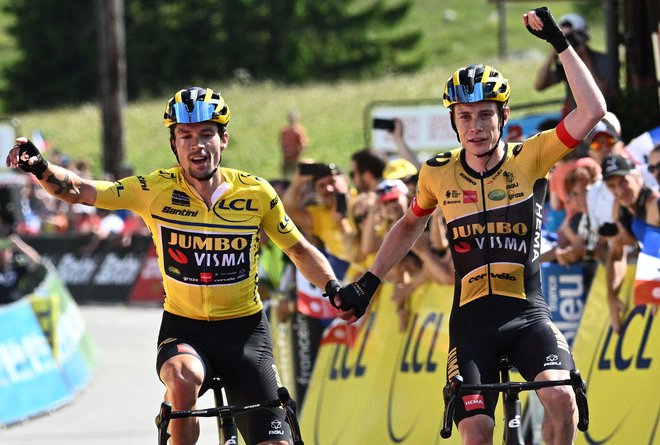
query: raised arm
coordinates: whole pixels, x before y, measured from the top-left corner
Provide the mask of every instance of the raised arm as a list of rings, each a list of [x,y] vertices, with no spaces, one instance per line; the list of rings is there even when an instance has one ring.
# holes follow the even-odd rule
[[[547,8],[543,7],[534,9],[523,16],[523,21],[528,30],[534,35],[552,44],[558,54],[563,66],[569,86],[576,102],[576,107],[564,120],[564,125],[570,136],[577,140],[582,140],[606,113],[606,103],[602,94],[589,70],[569,43]]]
[[[36,147],[26,137],[19,137],[6,158],[6,167],[20,168],[24,171],[33,174],[37,179],[42,187],[51,195],[61,200],[71,204],[77,203],[90,205],[94,205],[96,198],[96,181],[82,178],[70,170],[47,162]]]

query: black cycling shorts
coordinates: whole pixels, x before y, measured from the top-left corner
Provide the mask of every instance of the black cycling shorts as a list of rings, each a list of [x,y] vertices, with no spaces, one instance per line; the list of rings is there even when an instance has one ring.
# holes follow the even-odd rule
[[[164,312],[158,339],[157,374],[167,359],[180,354],[190,354],[198,357],[204,365],[205,377],[200,396],[209,388],[212,377],[216,376],[221,377],[229,403],[233,405],[242,405],[255,403],[277,398],[279,379],[272,352],[272,344],[268,321],[262,312],[247,317],[218,321],[207,321],[190,319]],[[235,420],[242,436],[249,445],[265,441],[291,440],[290,428],[285,421],[285,411],[279,408],[257,410],[237,415]]]
[[[547,316],[530,323],[522,323],[518,320],[502,327],[472,325],[467,329],[451,334],[447,370],[448,379],[456,374],[456,366],[465,384],[495,383],[499,382],[499,358],[505,355],[525,380],[532,381],[541,372],[547,370],[572,370],[575,366],[566,339]],[[457,425],[462,419],[484,413],[494,419],[494,413],[499,393],[473,391],[461,396],[463,403],[456,403],[454,419]]]

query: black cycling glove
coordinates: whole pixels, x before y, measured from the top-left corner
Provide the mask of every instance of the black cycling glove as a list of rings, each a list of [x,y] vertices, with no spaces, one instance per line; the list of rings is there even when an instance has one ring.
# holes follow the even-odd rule
[[[558,54],[568,48],[569,42],[557,24],[550,11],[547,7],[535,8],[534,11],[538,17],[543,21],[543,28],[539,31],[534,30],[528,25],[526,26],[529,32],[537,37],[546,41],[552,45]]]
[[[379,278],[370,272],[366,272],[359,280],[343,288],[338,292],[341,299],[341,309],[346,311],[354,308],[354,315],[359,319],[365,312],[371,299],[381,282]]]
[[[342,287],[338,281],[334,280],[331,280],[326,283],[325,288],[325,292],[322,296],[328,297],[329,301],[330,301],[331,305],[337,309],[340,309],[340,307],[336,305],[334,298],[341,291]]]
[[[48,161],[45,160],[36,146],[29,140],[24,144],[19,144],[19,160],[18,165],[21,170],[34,175],[41,181],[43,174],[48,167]],[[37,157],[37,161],[33,164],[29,164],[28,160],[33,157]]]

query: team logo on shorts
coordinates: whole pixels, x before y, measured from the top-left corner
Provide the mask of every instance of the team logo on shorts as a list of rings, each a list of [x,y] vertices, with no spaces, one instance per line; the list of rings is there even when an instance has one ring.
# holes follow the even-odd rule
[[[483,395],[479,394],[472,395],[466,395],[462,397],[464,405],[466,411],[471,411],[477,409],[485,409],[485,404],[484,400]]]

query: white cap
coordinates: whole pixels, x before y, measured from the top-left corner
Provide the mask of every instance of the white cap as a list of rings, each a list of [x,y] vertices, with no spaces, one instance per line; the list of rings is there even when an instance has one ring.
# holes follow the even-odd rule
[[[559,27],[567,26],[571,27],[573,31],[580,32],[586,35],[588,34],[588,27],[586,22],[583,17],[577,14],[573,13],[569,13],[562,16],[559,21]]]
[[[586,143],[591,143],[591,142],[595,136],[601,133],[605,133],[615,137],[620,140],[621,138],[621,128],[620,123],[617,117],[611,112],[607,112],[605,116],[601,119],[591,131],[586,138]]]

